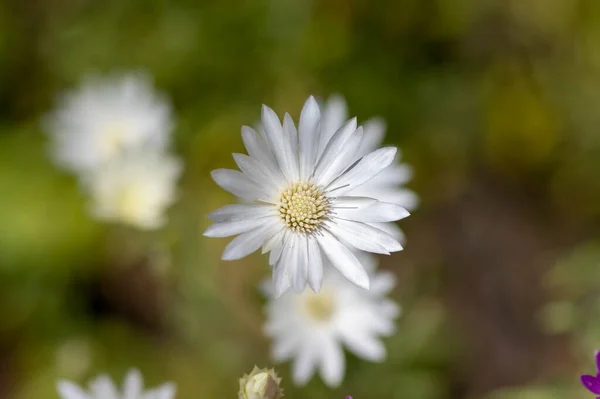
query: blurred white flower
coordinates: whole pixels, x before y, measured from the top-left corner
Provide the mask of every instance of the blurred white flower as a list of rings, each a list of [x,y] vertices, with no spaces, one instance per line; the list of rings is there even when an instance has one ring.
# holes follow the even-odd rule
[[[393,164],[386,168],[378,175],[371,180],[351,191],[351,195],[372,197],[381,201],[399,204],[410,211],[417,207],[419,200],[417,195],[413,191],[402,187],[412,178],[413,172],[409,165],[400,162],[401,155],[399,150]],[[323,106],[322,121],[323,136],[331,137],[347,119],[347,105],[343,97],[337,94],[329,97]],[[372,118],[362,125],[364,132],[364,139],[356,155],[356,160],[377,149],[382,145],[386,130],[386,125],[384,120],[380,118]]]
[[[397,240],[375,224],[396,221],[409,215],[400,205],[380,201],[369,196],[356,196],[351,192],[375,177],[392,163],[397,150],[392,147],[382,148],[357,159],[364,135],[355,118],[348,121],[329,137],[322,133],[319,106],[312,96],[306,102],[300,115],[298,130],[289,114],[284,115],[283,126],[275,112],[264,105],[262,109],[262,124],[264,128],[260,134],[248,127],[242,127],[242,137],[249,155],[239,154],[233,155],[240,170],[217,169],[211,175],[218,185],[249,203],[226,206],[208,215],[215,222],[204,234],[210,237],[224,237],[238,235],[226,248],[223,255],[224,260],[240,259],[262,247],[264,253],[270,251],[269,264],[274,265],[273,278],[275,296],[279,296],[292,286],[296,292],[303,292],[307,282],[316,293],[320,290],[323,275],[322,254],[348,279],[360,287],[369,289],[369,277],[350,248],[376,253],[387,254],[403,249]]]
[[[395,286],[395,278],[390,272],[374,272],[374,256],[366,253],[357,254],[370,271],[371,277],[371,287],[369,291],[363,290],[350,283],[332,268],[325,272],[323,286],[320,293],[316,294],[307,290],[301,294],[287,293],[277,299],[270,299],[266,306],[267,320],[265,326],[265,333],[273,339],[272,355],[277,362],[293,359],[292,376],[294,383],[302,385],[309,381],[317,369],[326,385],[334,388],[342,382],[345,371],[345,361],[342,347],[344,346],[360,358],[375,362],[383,361],[387,351],[378,337],[392,335],[395,329],[394,320],[400,313],[400,308],[396,303],[385,297]],[[272,287],[266,283],[263,291],[269,291]]]
[[[157,229],[165,222],[165,209],[176,200],[176,182],[182,170],[181,160],[166,154],[147,152],[141,150],[130,152],[90,172],[83,180],[84,189],[91,198],[93,215],[101,220],[128,224],[143,229]]]
[[[172,129],[171,108],[167,100],[155,92],[150,77],[142,73],[131,73],[106,77],[91,76],[84,80],[79,88],[65,94],[59,98],[58,106],[45,120],[45,126],[51,139],[52,156],[58,164],[73,172],[80,173],[88,171],[106,163],[124,151],[143,146],[157,150],[164,150],[168,145]]]
[[[96,378],[89,383],[89,390],[85,390],[72,382],[63,380],[58,382],[57,387],[61,399],[173,399],[175,395],[176,389],[174,383],[166,383],[154,389],[143,392],[143,380],[139,370],[130,370],[126,376],[121,393],[119,390],[108,376],[102,375]]]

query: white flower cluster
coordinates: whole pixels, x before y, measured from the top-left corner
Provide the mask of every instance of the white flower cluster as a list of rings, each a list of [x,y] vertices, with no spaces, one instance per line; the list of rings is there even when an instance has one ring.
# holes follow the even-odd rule
[[[304,385],[318,369],[327,386],[338,386],[343,379],[345,367],[343,345],[358,356],[371,361],[382,361],[387,353],[379,338],[394,333],[394,321],[401,311],[398,305],[385,297],[396,285],[392,273],[376,271],[377,261],[373,254],[388,254],[402,249],[403,233],[394,222],[409,215],[407,209],[414,209],[418,202],[417,195],[402,186],[413,176],[410,167],[400,163],[397,149],[393,147],[380,148],[386,126],[381,119],[373,119],[358,127],[356,118],[347,120],[346,104],[340,96],[332,96],[322,107],[311,96],[303,107],[297,128],[289,114],[285,114],[282,124],[273,110],[263,105],[261,126],[258,130],[242,127],[242,137],[249,155],[233,154],[240,171],[223,169],[213,171],[212,176],[218,185],[241,199],[244,203],[226,206],[208,215],[215,222],[204,234],[213,238],[237,235],[224,250],[223,260],[239,259],[261,248],[263,253],[269,252],[269,263],[273,268],[272,281],[263,283],[263,290],[268,296],[266,334],[274,340],[273,356],[276,361],[292,360],[293,381]],[[307,283],[313,291],[305,290]]]
[[[56,163],[77,176],[84,190],[91,198],[91,213],[100,220],[124,223],[143,229],[156,229],[165,222],[164,210],[176,200],[176,182],[182,170],[181,161],[169,152],[170,141],[173,127],[170,105],[166,99],[154,92],[150,78],[142,73],[131,73],[126,75],[105,77],[89,76],[79,88],[62,96],[57,107],[45,120],[45,126],[51,140],[52,156]]]
[[[204,233],[211,237],[237,236],[225,248],[223,260],[240,259],[261,248],[273,269],[272,278],[261,285],[262,291],[267,296],[265,334],[273,340],[272,354],[275,361],[292,360],[292,380],[302,386],[317,372],[329,387],[341,385],[345,372],[344,348],[367,361],[378,362],[385,360],[386,350],[380,338],[394,334],[400,307],[387,297],[396,285],[393,273],[377,270],[378,260],[374,254],[388,254],[402,250],[404,235],[394,222],[406,217],[418,205],[417,195],[402,186],[413,176],[410,167],[399,162],[398,150],[393,147],[381,147],[386,126],[381,119],[373,119],[359,126],[355,118],[347,120],[346,104],[340,96],[333,96],[321,107],[312,96],[304,104],[297,127],[288,113],[281,122],[273,110],[263,105],[261,128],[242,127],[242,138],[248,154],[232,154],[240,170],[214,170],[211,175],[218,185],[237,196],[241,202],[218,209],[208,216],[215,222]],[[119,80],[91,80],[77,92],[66,97],[62,105],[49,120],[56,162],[77,174],[94,201],[94,214],[101,219],[116,220],[145,228],[154,228],[162,225],[164,208],[173,201],[174,183],[182,169],[178,161],[167,153],[171,126],[169,109],[165,101],[153,94],[147,81],[139,76],[129,76]],[[122,395],[107,377],[100,377],[92,382],[88,393],[70,382],[59,382],[58,389],[63,399],[172,399],[176,390],[171,383],[143,394],[141,376],[134,370],[127,375]],[[278,399],[284,394],[275,370],[256,368],[240,380],[239,399]]]

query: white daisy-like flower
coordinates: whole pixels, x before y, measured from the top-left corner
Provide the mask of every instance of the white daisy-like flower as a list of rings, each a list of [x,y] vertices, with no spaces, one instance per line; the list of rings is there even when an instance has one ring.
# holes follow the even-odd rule
[[[400,307],[386,296],[395,286],[395,278],[391,273],[371,271],[371,287],[369,291],[365,291],[350,283],[332,268],[325,272],[323,286],[319,294],[307,290],[300,294],[289,292],[276,299],[270,299],[266,306],[267,318],[264,331],[272,340],[272,355],[275,361],[293,360],[292,367],[292,380],[299,385],[303,385],[310,380],[317,369],[323,381],[330,387],[338,386],[342,382],[345,370],[344,346],[358,357],[375,362],[382,362],[386,355],[386,350],[379,337],[392,335],[395,329],[394,320],[400,315]],[[369,264],[374,261],[372,254],[361,253],[365,258],[364,263],[370,269],[375,267]]]
[[[119,155],[124,151],[143,146],[161,150],[167,147],[172,129],[171,108],[166,99],[155,92],[150,77],[142,73],[132,73],[107,77],[89,76],[79,88],[60,96],[58,106],[44,121],[51,140],[52,156],[58,164],[71,171],[78,173],[86,172],[106,163]]]
[[[411,211],[417,207],[420,198],[412,191],[402,186],[412,179],[413,173],[412,169],[409,165],[400,162],[401,154],[398,152],[393,163],[373,179],[351,191],[351,195],[362,196],[369,196],[385,202],[396,203]],[[341,127],[348,117],[347,104],[342,96],[337,94],[329,97],[322,107],[322,134],[330,138]],[[373,118],[363,123],[364,139],[356,155],[356,160],[381,147],[386,131],[386,122],[380,118]]]
[[[102,375],[96,378],[89,383],[89,389],[85,390],[72,382],[63,380],[58,382],[57,389],[61,399],[174,399],[177,387],[172,383],[166,383],[156,388],[146,391],[143,390],[143,378],[138,370],[130,370],[127,374],[125,378],[122,391],[119,390],[108,376]]]
[[[82,182],[85,190],[89,195],[92,201],[91,212],[99,220],[123,223],[143,229],[155,229],[161,227],[165,221],[165,211],[177,198],[176,182],[182,170],[182,165],[179,159],[167,154],[148,152],[142,149],[127,153],[108,163],[89,172]]]
[[[211,175],[218,185],[249,203],[226,206],[208,215],[215,222],[204,234],[211,237],[238,236],[226,246],[222,259],[227,260],[239,259],[263,247],[263,253],[270,252],[269,263],[274,266],[273,277],[274,293],[277,297],[291,287],[298,292],[303,292],[307,281],[316,293],[321,287],[323,272],[322,254],[348,279],[362,288],[369,289],[369,277],[360,262],[352,252],[352,248],[375,253],[388,254],[402,249],[398,240],[377,225],[398,220],[408,216],[408,212],[397,204],[383,202],[369,196],[356,196],[351,192],[374,178],[393,162],[397,148],[389,147],[376,150],[356,160],[356,155],[362,145],[364,134],[354,118],[348,121],[330,137],[322,134],[319,105],[311,96],[303,106],[297,130],[291,117],[286,113],[282,124],[273,110],[266,106],[262,107],[262,122],[264,132],[259,133],[248,127],[242,127],[242,137],[249,155],[233,154],[240,171],[224,169],[214,170]]]

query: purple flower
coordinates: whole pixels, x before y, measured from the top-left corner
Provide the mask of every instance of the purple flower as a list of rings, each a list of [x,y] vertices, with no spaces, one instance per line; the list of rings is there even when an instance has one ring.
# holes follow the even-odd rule
[[[347,395],[345,399],[354,399],[349,395]]]
[[[600,351],[597,351],[595,355],[596,363],[598,371],[596,376],[588,375],[582,375],[581,380],[582,384],[591,392],[597,395],[600,395]],[[600,399],[598,396],[597,399]]]

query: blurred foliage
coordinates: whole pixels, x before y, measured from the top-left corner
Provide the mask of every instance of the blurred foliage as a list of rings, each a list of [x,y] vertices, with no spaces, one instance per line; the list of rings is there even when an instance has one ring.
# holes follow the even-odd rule
[[[204,240],[205,214],[232,199],[209,179],[210,169],[234,166],[230,153],[242,150],[239,127],[256,123],[262,102],[296,117],[306,96],[342,93],[360,122],[378,114],[388,121],[387,142],[398,145],[417,175],[410,186],[422,197],[423,207],[404,223],[408,241],[405,251],[385,260],[382,266],[397,273],[401,284],[394,294],[405,310],[396,335],[386,340],[388,361],[375,365],[349,356],[344,386],[331,391],[316,379],[304,388],[292,387],[288,365],[276,365],[289,398],[417,398],[422,399],[479,397],[520,399],[581,398],[591,396],[579,385],[578,374],[593,371],[592,350],[600,346],[598,287],[600,256],[598,221],[600,214],[600,118],[600,3],[596,0],[525,0],[277,1],[271,0],[210,2],[149,0],[57,0],[53,1],[7,0],[0,2],[0,309],[0,396],[12,399],[55,398],[54,380],[67,377],[81,382],[105,370],[119,381],[130,366],[139,366],[151,386],[171,378],[179,385],[179,399],[235,397],[237,378],[255,365],[270,366],[267,341],[260,330],[263,318],[256,283],[269,271],[259,254],[237,262],[220,262],[225,240]],[[171,97],[178,117],[174,148],[186,160],[180,200],[170,211],[170,224],[158,233],[145,233],[95,222],[88,216],[86,200],[72,178],[51,165],[39,120],[53,105],[57,94],[76,85],[88,71],[106,72],[143,68],[154,74],[157,87]],[[544,334],[561,337],[560,366],[507,389],[517,381],[493,380],[482,393],[472,388],[479,376],[464,365],[471,352],[482,351],[464,337],[447,278],[453,261],[439,229],[454,204],[481,179],[494,188],[523,192],[532,214],[543,211],[549,251],[541,255],[550,271],[526,268],[521,273],[533,273],[545,300],[536,317]],[[467,245],[469,237],[459,224],[454,229]],[[513,244],[509,239],[501,247],[510,252]]]

